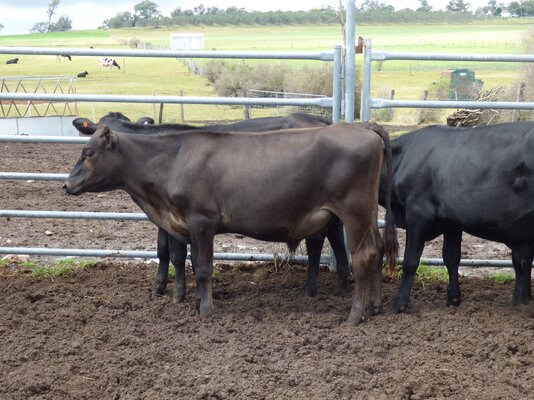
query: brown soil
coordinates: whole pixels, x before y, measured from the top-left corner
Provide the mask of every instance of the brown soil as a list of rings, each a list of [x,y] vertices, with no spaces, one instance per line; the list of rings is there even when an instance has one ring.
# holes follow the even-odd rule
[[[284,266],[276,270],[272,264],[217,264],[218,273],[214,288],[216,316],[203,320],[194,313],[195,293],[194,276],[188,276],[189,291],[185,304],[173,305],[170,294],[156,299],[149,295],[156,266],[139,261],[121,262],[110,259],[62,278],[31,278],[10,265],[0,269],[0,399],[139,399],[158,398],[225,399],[229,398],[304,399],[425,399],[429,398],[482,399],[534,398],[530,385],[534,376],[534,310],[531,305],[514,309],[510,306],[513,287],[478,278],[462,278],[464,302],[458,309],[445,307],[446,286],[438,283],[414,287],[409,313],[393,316],[388,309],[398,283],[385,282],[385,311],[356,328],[344,325],[351,306],[351,291],[341,292],[336,288],[336,276],[323,268],[317,297],[309,300],[301,295],[305,272],[302,266]],[[155,250],[156,229],[150,223],[3,218],[0,225],[0,246],[94,248]],[[127,195],[119,192],[72,197],[64,195],[59,182],[0,181],[0,209],[111,211],[139,212]],[[79,155],[80,145],[44,145],[1,143],[0,148],[0,170],[12,172],[46,172],[67,173]],[[285,246],[258,242],[233,235],[218,236],[215,251],[285,252]],[[466,258],[509,258],[507,247],[465,236],[462,251]],[[426,246],[425,257],[440,257],[441,243],[437,239]]]

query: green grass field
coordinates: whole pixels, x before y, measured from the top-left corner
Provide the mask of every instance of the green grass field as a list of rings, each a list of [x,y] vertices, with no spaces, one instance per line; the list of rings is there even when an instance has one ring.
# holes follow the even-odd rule
[[[218,50],[299,51],[329,50],[343,41],[340,26],[259,26],[213,27],[186,26],[170,28],[132,28],[117,30],[102,30],[7,36],[0,35],[0,46],[18,46],[128,48],[128,42],[134,38],[153,45],[167,47],[171,32],[202,32],[205,36],[205,48]],[[76,93],[134,94],[139,95],[178,95],[182,90],[185,96],[212,96],[216,94],[204,78],[190,73],[180,61],[173,59],[159,59],[156,64],[153,58],[117,58],[123,68],[119,71],[99,71],[97,57],[73,57],[73,61],[56,61],[56,56],[19,56],[21,63],[14,65],[5,65],[4,61],[14,56],[3,53],[0,57],[0,77],[19,76],[40,76],[75,75],[82,71],[89,71],[89,76],[76,82]],[[462,53],[522,53],[521,39],[528,27],[529,20],[514,19],[504,20],[489,24],[477,23],[466,25],[365,25],[357,27],[357,36],[372,39],[374,49],[394,51]],[[372,95],[395,89],[397,99],[419,99],[424,91],[440,78],[441,71],[448,68],[473,68],[476,72],[476,77],[483,80],[486,88],[508,84],[514,81],[520,66],[508,63],[422,62],[410,61],[386,61],[379,72],[374,64],[372,79]],[[81,104],[77,105],[79,115],[97,118],[111,110],[122,110],[135,118],[142,115],[156,115],[159,108],[149,104],[107,104],[103,103]],[[185,120],[193,123],[209,120],[240,119],[243,110],[239,107],[184,105]],[[180,105],[167,105],[164,109],[164,121],[178,121]],[[413,110],[395,110],[395,119],[409,123],[413,116]],[[315,62],[312,61],[291,61],[294,68]],[[357,63],[361,69],[362,56],[357,56]],[[278,63],[282,61],[246,61]]]

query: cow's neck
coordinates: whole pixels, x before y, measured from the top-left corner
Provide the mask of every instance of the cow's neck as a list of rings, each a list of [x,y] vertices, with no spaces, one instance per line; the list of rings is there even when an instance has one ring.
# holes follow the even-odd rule
[[[170,138],[158,136],[130,135],[122,135],[118,147],[124,161],[123,167],[124,175],[121,188],[125,190],[154,223],[168,231],[172,231],[166,224],[172,209],[166,190],[172,169],[169,163],[178,156],[180,145],[180,139],[174,136]]]

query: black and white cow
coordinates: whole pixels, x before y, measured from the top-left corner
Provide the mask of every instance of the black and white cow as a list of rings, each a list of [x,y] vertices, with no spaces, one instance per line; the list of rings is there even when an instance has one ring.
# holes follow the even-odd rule
[[[114,58],[104,57],[99,60],[99,66],[101,71],[103,68],[107,68],[111,70],[113,67],[117,67],[119,69],[121,68]]]
[[[66,54],[60,54],[62,55],[57,55],[56,57],[56,61],[61,61],[67,59],[70,61],[72,61],[72,59],[70,55]]]

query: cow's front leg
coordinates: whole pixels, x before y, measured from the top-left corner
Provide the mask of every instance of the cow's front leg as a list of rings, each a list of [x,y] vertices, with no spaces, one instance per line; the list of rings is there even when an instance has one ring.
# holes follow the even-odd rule
[[[381,249],[377,248],[374,240],[371,226],[363,233],[357,229],[352,229],[347,225],[348,240],[353,262],[354,281],[355,279],[353,300],[350,314],[347,322],[352,325],[357,325],[368,317],[371,313],[376,313],[380,310],[382,301],[381,296],[381,288],[374,287],[376,277],[376,273],[375,269],[381,254]]]
[[[208,317],[212,315],[213,311],[213,305],[211,281],[213,266],[213,247],[214,233],[213,222],[206,218],[189,218],[188,229],[190,233],[191,243],[192,262],[194,266],[197,283],[197,312],[204,317]]]
[[[187,245],[180,242],[171,236],[169,234],[169,241],[170,243],[169,247],[170,257],[175,269],[175,281],[173,293],[173,301],[175,304],[184,302],[186,295],[186,285],[185,266],[187,255]]]
[[[459,277],[458,268],[461,257],[461,249],[462,231],[458,231],[450,231],[444,232],[443,251],[442,250],[443,259],[448,271],[449,281],[447,293],[447,305],[459,306],[461,302],[461,293],[459,283]]]
[[[159,261],[157,275],[156,273],[155,283],[151,293],[154,295],[163,295],[165,292],[168,280],[168,273],[170,257],[169,256],[169,246],[168,233],[164,230],[158,227],[157,248],[157,253]]]

